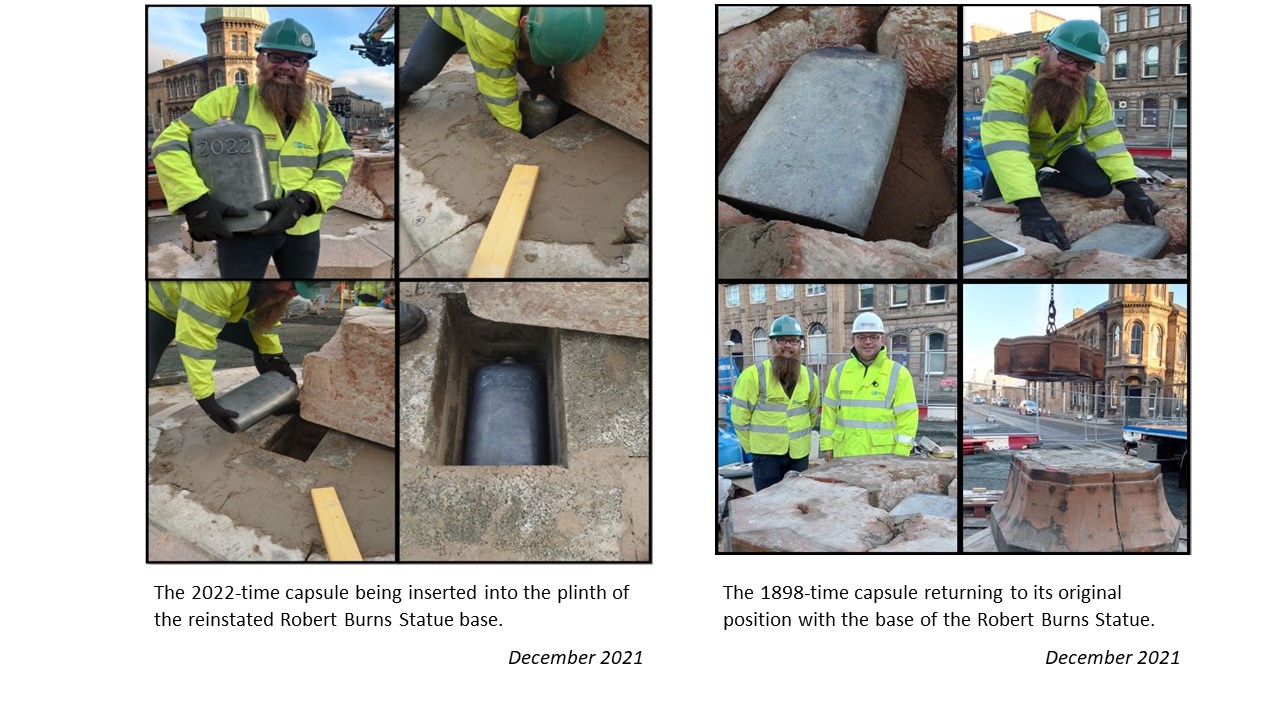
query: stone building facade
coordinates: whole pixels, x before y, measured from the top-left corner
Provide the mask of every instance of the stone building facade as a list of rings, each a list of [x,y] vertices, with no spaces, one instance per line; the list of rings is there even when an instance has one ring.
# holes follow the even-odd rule
[[[874,311],[885,323],[885,344],[891,356],[906,366],[913,376],[920,401],[955,402],[957,396],[958,352],[958,293],[956,284],[853,284],[843,285],[778,283],[774,284],[722,284],[718,286],[717,337],[716,355],[732,355],[740,368],[768,357],[768,333],[773,320],[782,315],[794,316],[806,332],[802,361],[817,371],[825,384],[829,368],[848,357],[852,346],[849,337],[854,318],[863,311]]]
[[[1106,88],[1118,126],[1129,148],[1176,148],[1175,156],[1186,148],[1189,125],[1189,5],[1152,6],[1101,6],[1100,22],[1111,40],[1106,62],[1099,63],[1093,74]],[[1010,34],[992,28],[974,26],[970,41],[963,46],[963,110],[981,111],[991,78],[1039,52],[1045,34],[1064,19],[1038,11],[1031,13],[1032,30]]]
[[[1176,303],[1166,284],[1110,284],[1107,301],[1089,310],[1074,308],[1072,320],[1057,330],[1101,350],[1105,367],[1103,380],[1091,383],[1040,383],[1035,395],[1050,412],[1090,413],[1100,417],[1143,419],[1167,417],[1185,417],[1187,411],[1188,345],[1189,328],[1187,308]]]
[[[163,67],[147,75],[147,130],[149,139],[191,110],[196,100],[216,88],[228,85],[247,85],[256,81],[256,52],[254,48],[262,32],[271,21],[265,7],[207,7],[201,28],[207,39],[207,54],[182,61],[163,59]],[[309,69],[308,86],[312,100],[327,105],[331,99],[333,80]]]

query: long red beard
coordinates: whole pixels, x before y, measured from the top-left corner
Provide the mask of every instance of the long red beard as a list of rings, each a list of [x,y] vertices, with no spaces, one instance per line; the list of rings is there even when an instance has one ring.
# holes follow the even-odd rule
[[[260,292],[253,308],[253,315],[252,328],[255,332],[262,333],[271,329],[284,314],[290,301],[293,297],[292,292],[263,287]]]
[[[299,118],[304,110],[307,99],[306,81],[302,79],[301,83],[289,82],[279,82],[269,79],[264,72],[257,86],[259,94],[264,104],[279,121],[286,117]]]
[[[1030,110],[1032,119],[1042,110],[1048,110],[1050,116],[1056,124],[1060,124],[1066,120],[1076,108],[1083,91],[1083,86],[1087,76],[1082,76],[1073,84],[1069,84],[1057,74],[1052,74],[1048,71],[1042,71],[1035,80],[1031,91],[1032,99]]]
[[[800,363],[798,359],[793,357],[786,357],[776,354],[772,357],[771,368],[772,373],[777,381],[785,387],[789,386],[798,381]]]

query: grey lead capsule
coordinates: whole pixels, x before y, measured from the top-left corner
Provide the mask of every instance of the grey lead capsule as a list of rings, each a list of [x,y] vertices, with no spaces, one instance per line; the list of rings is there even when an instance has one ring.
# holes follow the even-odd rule
[[[272,199],[273,195],[268,162],[263,135],[257,127],[239,124],[223,117],[213,125],[193,131],[191,137],[191,152],[195,169],[215,200],[249,211],[247,217],[225,217],[224,221],[229,230],[236,232],[248,232],[262,227],[270,218],[269,211],[253,209],[255,204]]]
[[[299,387],[282,374],[270,371],[238,386],[217,399],[218,403],[224,408],[238,412],[239,416],[229,420],[237,432],[243,432],[299,397]]]
[[[500,363],[482,366],[474,371],[471,383],[471,400],[468,413],[463,464],[468,465],[548,465],[548,415],[545,383],[542,372],[508,357]]]
[[[822,48],[803,55],[790,68],[752,124],[718,178],[718,195],[748,211],[757,210],[861,235],[867,229],[894,142],[906,92],[906,73],[899,60],[853,48]]]

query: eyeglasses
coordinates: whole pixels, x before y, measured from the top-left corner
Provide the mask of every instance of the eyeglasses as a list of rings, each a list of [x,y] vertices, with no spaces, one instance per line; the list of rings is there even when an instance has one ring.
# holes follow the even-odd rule
[[[276,53],[267,53],[266,56],[270,63],[275,64],[282,64],[286,62],[291,66],[296,68],[304,66],[308,62],[309,58],[286,56]]]
[[[779,337],[774,340],[781,345],[790,345],[799,346],[802,342],[802,338],[790,337]]]
[[[880,334],[858,334],[854,336],[855,341],[860,342],[866,342],[875,341],[880,338]]]
[[[1073,56],[1064,54],[1057,46],[1050,44],[1050,46],[1055,52],[1060,62],[1069,66],[1077,66],[1079,70],[1086,73],[1091,71],[1097,66],[1093,62],[1077,58]]]

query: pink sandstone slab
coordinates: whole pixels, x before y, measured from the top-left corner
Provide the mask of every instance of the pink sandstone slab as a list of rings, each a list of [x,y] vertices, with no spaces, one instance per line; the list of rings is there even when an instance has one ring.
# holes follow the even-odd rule
[[[386,309],[357,307],[345,313],[337,333],[321,349],[306,356],[303,363],[303,381],[301,389],[301,415],[306,420],[390,447],[395,447],[396,392],[395,377],[395,312]]]

